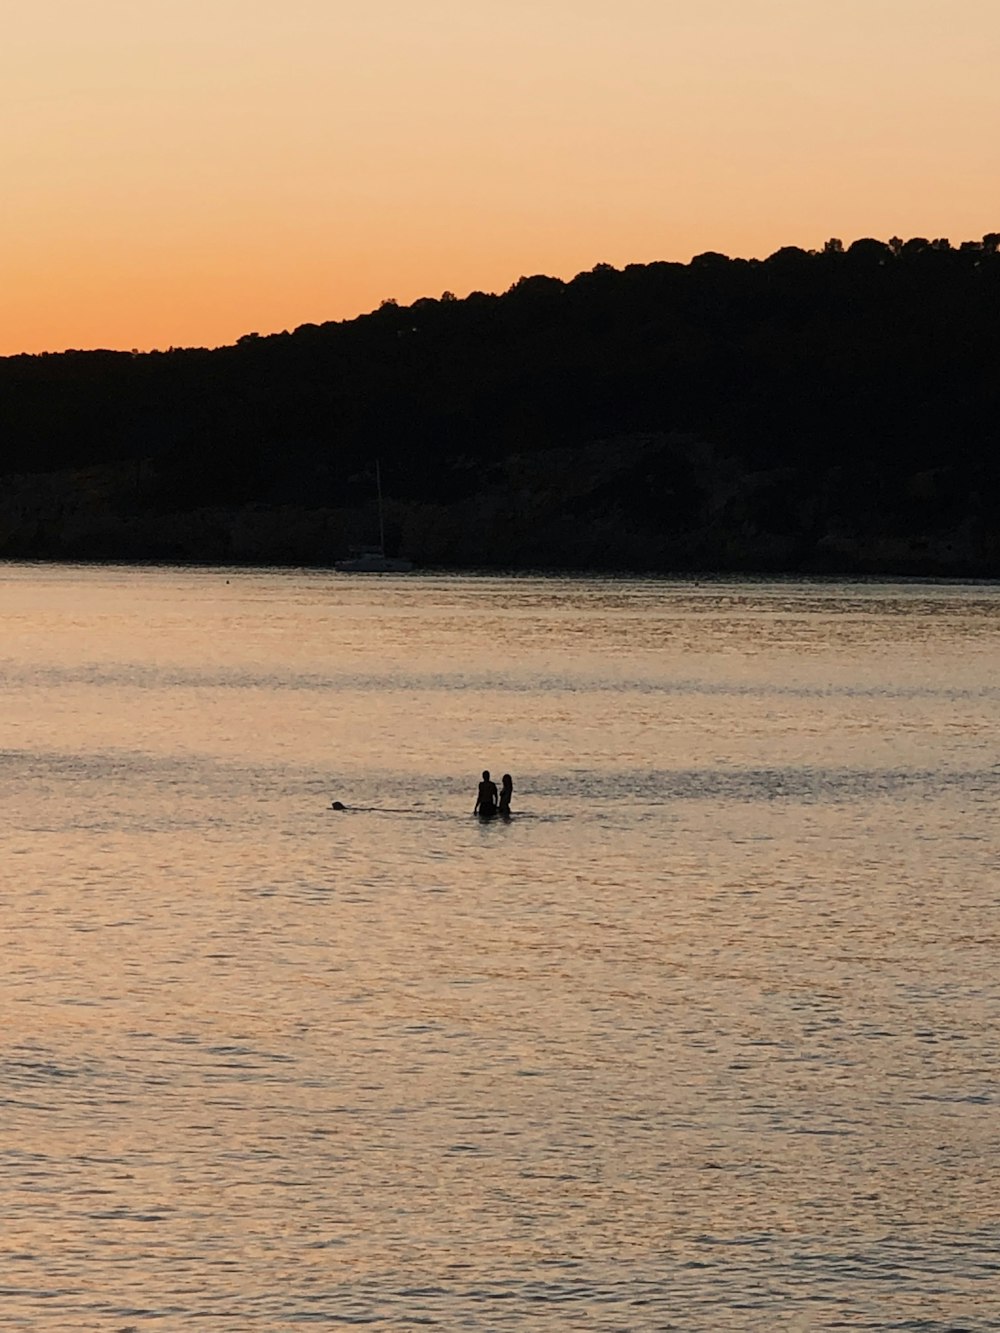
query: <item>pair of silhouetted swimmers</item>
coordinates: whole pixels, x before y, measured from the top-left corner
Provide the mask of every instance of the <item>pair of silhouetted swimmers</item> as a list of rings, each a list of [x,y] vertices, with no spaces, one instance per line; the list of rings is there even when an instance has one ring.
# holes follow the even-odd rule
[[[492,819],[498,817],[508,821],[511,817],[510,807],[513,789],[511,774],[503,774],[499,793],[495,783],[491,780],[489,770],[484,770],[473,813],[483,819]],[[330,807],[334,811],[344,811],[348,808],[340,800],[333,800]],[[393,813],[405,813],[400,810]]]
[[[510,819],[510,806],[513,788],[511,774],[503,774],[499,794],[495,783],[491,779],[489,770],[484,770],[479,785],[477,798],[473,813],[483,819],[491,819],[498,816],[504,819]]]

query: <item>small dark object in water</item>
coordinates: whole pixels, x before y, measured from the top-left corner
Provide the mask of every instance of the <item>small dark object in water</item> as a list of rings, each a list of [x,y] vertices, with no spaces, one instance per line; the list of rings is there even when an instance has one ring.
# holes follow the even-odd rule
[[[331,809],[338,811],[344,811],[346,808],[342,802],[338,801],[333,801],[331,805]]]

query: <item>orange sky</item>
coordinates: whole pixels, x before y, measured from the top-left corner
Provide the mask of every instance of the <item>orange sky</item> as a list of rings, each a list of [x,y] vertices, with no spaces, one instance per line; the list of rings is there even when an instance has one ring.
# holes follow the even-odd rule
[[[595,264],[687,259],[705,249],[762,257],[784,244],[818,247],[828,236],[948,236],[955,242],[1000,229],[1000,0],[283,0],[35,0],[9,6],[0,43],[0,353],[97,347],[215,346],[254,330],[264,333],[362,313],[389,296],[404,302],[444,291],[503,290],[523,274],[572,275]]]

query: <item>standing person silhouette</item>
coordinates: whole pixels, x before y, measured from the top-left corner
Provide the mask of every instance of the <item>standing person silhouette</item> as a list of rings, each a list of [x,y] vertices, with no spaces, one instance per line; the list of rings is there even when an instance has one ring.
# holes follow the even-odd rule
[[[499,796],[498,813],[501,818],[509,820],[511,816],[510,811],[510,805],[513,787],[511,774],[503,774]]]
[[[489,770],[483,770],[482,779],[479,785],[478,794],[473,813],[485,819],[490,819],[496,816],[498,795],[496,784],[491,781]]]

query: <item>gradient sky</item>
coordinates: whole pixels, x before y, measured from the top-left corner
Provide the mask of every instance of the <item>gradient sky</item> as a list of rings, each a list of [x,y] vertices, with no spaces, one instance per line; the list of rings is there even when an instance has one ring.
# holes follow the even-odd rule
[[[568,277],[599,262],[685,261],[704,249],[761,258],[785,244],[818,247],[829,237],[948,236],[954,243],[1000,229],[1000,0],[342,0],[8,0],[0,44],[0,353],[99,347],[216,346],[252,330],[263,333],[360,314],[388,298],[503,290],[524,273]]]

